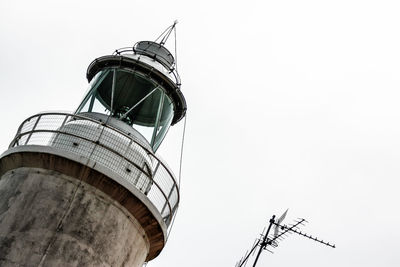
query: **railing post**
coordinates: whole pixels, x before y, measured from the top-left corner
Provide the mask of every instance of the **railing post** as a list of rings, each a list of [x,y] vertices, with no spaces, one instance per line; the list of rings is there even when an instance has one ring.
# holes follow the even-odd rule
[[[58,128],[61,129],[64,127],[64,126],[66,122],[69,117],[69,115],[65,115],[65,118],[62,123],[60,127]],[[57,131],[56,135],[54,139],[54,140],[58,140],[57,139],[60,134],[60,131]]]
[[[167,203],[169,203],[170,198],[174,190],[175,186],[175,184],[173,184],[167,198],[165,203],[161,211],[161,213],[162,215],[167,205]],[[172,215],[172,210],[170,210],[170,215]]]
[[[28,136],[26,141],[24,145],[28,145],[27,144],[29,141],[32,135],[38,124],[39,120],[40,120],[42,115],[39,115],[37,118],[37,119],[29,135]]]

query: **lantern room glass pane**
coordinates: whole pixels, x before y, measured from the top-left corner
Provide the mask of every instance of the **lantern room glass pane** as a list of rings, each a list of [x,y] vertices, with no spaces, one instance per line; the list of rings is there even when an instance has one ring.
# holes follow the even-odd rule
[[[173,105],[171,100],[165,93],[164,89],[159,85],[140,73],[127,70],[110,68],[110,69],[103,70],[101,74],[95,77],[96,81],[91,81],[91,88],[78,109],[76,113],[94,112],[109,115],[129,125],[139,132],[148,142],[152,146],[154,151],[158,148],[161,143],[171,124],[173,116]]]
[[[157,150],[164,138],[168,130],[170,125],[171,125],[174,113],[173,112],[173,106],[172,102],[169,97],[164,97],[162,105],[162,111],[160,115],[158,124],[155,130],[155,138],[152,145],[155,151],[156,150]]]
[[[110,111],[109,105],[103,100],[98,91],[105,91],[106,85],[112,83],[112,72],[110,75],[110,70],[106,70],[98,73],[92,80],[89,85],[90,86],[89,91],[82,102],[78,109],[77,113],[90,112],[94,112],[109,115]]]

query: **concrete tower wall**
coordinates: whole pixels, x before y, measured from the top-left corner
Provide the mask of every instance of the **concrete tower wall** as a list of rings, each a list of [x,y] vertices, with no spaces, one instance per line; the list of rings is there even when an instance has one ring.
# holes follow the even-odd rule
[[[8,150],[0,156],[0,266],[140,266],[159,255],[167,240],[168,229],[171,225],[179,203],[179,186],[172,172],[155,154],[169,127],[182,119],[186,111],[186,102],[180,90],[180,78],[174,67],[173,57],[162,45],[152,42],[139,42],[137,48],[119,50],[114,54],[96,59],[88,68],[87,77],[90,82],[100,70],[99,80],[94,83],[75,114],[56,112],[45,112],[28,117],[20,126]],[[117,74],[130,79],[117,80]],[[149,47],[154,47],[152,51],[147,51]],[[99,111],[96,102],[102,107]]]
[[[0,178],[0,266],[141,266],[147,257],[149,250],[149,243],[144,230],[133,216],[120,204],[96,188],[72,177],[53,170],[48,170],[41,168],[23,167],[8,171]]]

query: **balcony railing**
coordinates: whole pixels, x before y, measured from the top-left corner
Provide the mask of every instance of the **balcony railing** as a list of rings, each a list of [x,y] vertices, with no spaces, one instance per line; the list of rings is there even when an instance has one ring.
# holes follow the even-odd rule
[[[102,122],[83,116],[65,113],[42,113],[30,117],[21,124],[15,137],[9,147],[37,145],[51,147],[60,151],[65,151],[94,161],[120,177],[131,187],[126,189],[135,188],[148,198],[161,215],[168,228],[179,204],[179,189],[173,174],[166,165],[151,151],[143,145],[133,136],[127,134]]]

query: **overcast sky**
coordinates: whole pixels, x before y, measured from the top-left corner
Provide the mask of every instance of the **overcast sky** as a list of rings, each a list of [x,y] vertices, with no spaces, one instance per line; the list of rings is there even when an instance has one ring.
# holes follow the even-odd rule
[[[169,241],[160,256],[150,263],[149,267],[178,267],[233,266],[251,245],[273,214],[279,215],[288,208],[287,224],[302,216],[310,222],[302,230],[337,244],[336,250],[293,235],[283,241],[273,254],[263,252],[258,266],[357,267],[400,266],[399,225],[400,119],[400,2],[380,0],[290,1],[70,1],[37,1],[0,0],[0,107],[1,115],[0,150],[6,150],[20,123],[29,116],[45,110],[75,110],[87,89],[86,68],[93,59],[111,53],[117,48],[133,45],[137,41],[154,39],[177,18],[178,64],[188,108],[187,127],[182,181],[181,204]]]

